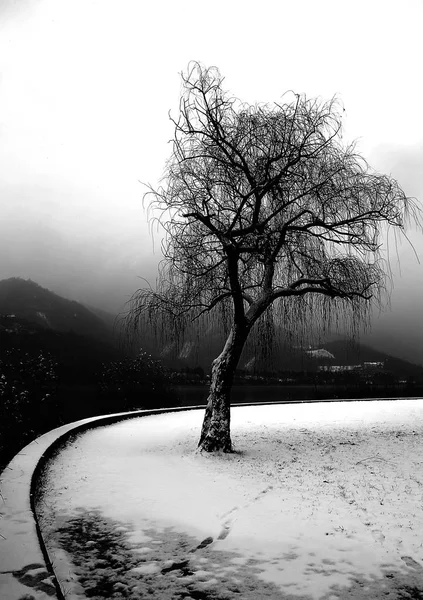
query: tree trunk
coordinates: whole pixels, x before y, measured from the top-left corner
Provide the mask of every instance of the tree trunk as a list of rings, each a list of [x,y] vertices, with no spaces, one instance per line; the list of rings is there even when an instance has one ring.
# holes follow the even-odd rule
[[[208,452],[219,451],[232,452],[232,446],[230,434],[230,396],[235,370],[240,358],[246,340],[248,336],[248,327],[244,326],[234,325],[231,330],[222,353],[213,361],[212,368],[210,389],[199,444],[199,448]]]

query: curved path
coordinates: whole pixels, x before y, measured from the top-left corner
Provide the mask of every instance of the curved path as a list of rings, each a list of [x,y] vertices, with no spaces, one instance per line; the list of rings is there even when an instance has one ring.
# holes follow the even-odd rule
[[[183,410],[187,409],[158,409],[160,410],[130,412],[89,418],[57,428],[39,437],[20,451],[0,474],[0,600],[45,600],[53,598],[63,598],[63,591],[56,579],[42,538],[34,511],[34,497],[37,487],[38,478],[47,461],[72,433],[100,425],[108,424],[135,416]]]
[[[393,402],[347,402],[238,407],[232,412],[234,442],[238,455],[205,455],[195,451],[202,413],[198,411],[144,417],[93,430],[70,439],[57,457],[48,464],[39,485],[44,491],[37,506],[43,535],[54,562],[55,572],[69,598],[136,598],[148,596],[164,598],[270,598],[274,599],[409,598],[423,594],[423,555],[420,536],[423,529],[423,449],[420,441],[423,433],[423,400]]]

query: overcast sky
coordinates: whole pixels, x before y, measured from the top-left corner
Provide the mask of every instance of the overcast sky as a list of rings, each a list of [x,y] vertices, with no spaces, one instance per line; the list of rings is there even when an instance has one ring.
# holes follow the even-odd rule
[[[358,149],[375,168],[397,177],[407,194],[423,198],[423,124],[421,67],[423,56],[423,3],[419,0],[307,0],[215,1],[71,0],[0,0],[0,278],[15,276],[28,277],[65,296],[115,311],[119,309],[145,277],[153,282],[160,249],[154,251],[142,202],[143,188],[139,181],[157,183],[171,148],[167,142],[173,134],[167,111],[176,114],[181,86],[179,74],[191,59],[219,67],[231,92],[248,103],[278,101],[286,90],[329,98],[337,93],[345,106],[345,140],[358,139]],[[395,285],[392,297],[392,312],[375,321],[375,332],[388,324],[423,338],[421,303],[423,296],[423,270],[408,247],[402,245],[399,250],[402,268],[400,275],[394,259]],[[423,260],[422,235],[411,233],[417,250]]]

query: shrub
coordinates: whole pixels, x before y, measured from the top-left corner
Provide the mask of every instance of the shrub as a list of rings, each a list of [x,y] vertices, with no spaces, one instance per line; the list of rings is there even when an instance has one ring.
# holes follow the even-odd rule
[[[57,365],[50,355],[41,351],[33,356],[19,349],[13,349],[5,352],[0,362],[0,465],[10,458],[15,452],[39,434],[58,424],[57,381],[56,369]]]
[[[120,361],[115,361],[103,366],[99,381],[100,392],[105,409],[112,410],[130,410],[140,408],[150,408],[176,405],[178,400],[170,385],[170,376],[159,360],[153,359],[151,355],[141,350],[136,358],[127,358]]]

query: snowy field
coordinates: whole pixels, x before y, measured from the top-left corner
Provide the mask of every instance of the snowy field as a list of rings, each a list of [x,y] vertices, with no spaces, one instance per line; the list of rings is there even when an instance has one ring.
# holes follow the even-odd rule
[[[243,599],[392,599],[423,598],[423,400],[403,400],[240,407],[232,409],[232,435],[236,453],[231,455],[207,455],[195,451],[204,411],[193,411],[138,418],[79,434],[50,462],[41,486],[43,491],[36,507],[57,574],[70,598],[84,598]]]

